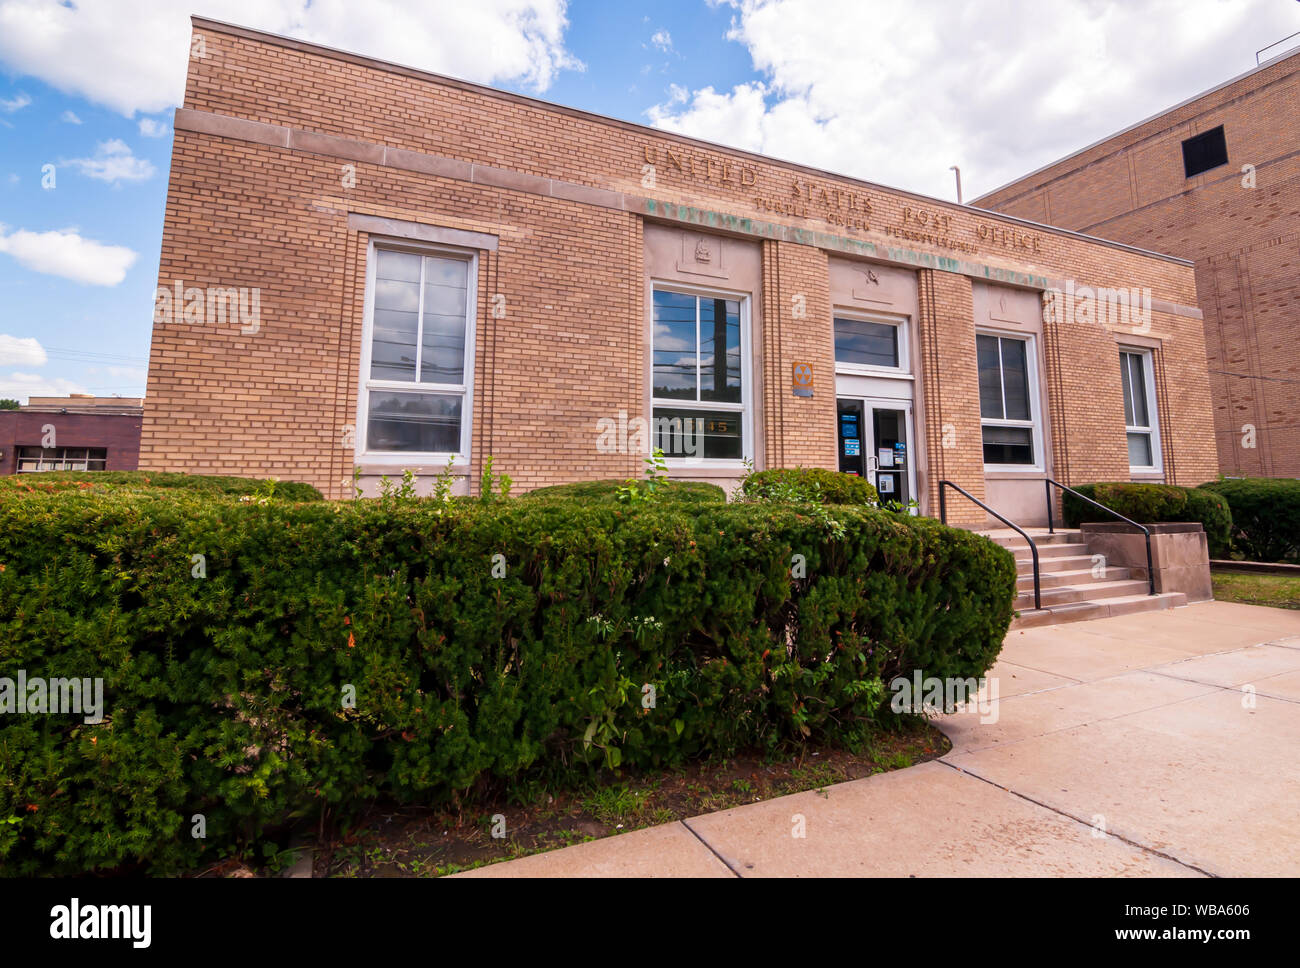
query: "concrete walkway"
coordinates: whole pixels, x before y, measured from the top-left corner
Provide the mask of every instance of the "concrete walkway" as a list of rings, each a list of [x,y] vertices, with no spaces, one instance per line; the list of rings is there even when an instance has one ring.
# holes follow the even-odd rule
[[[1300,612],[1212,602],[1178,609],[1012,632],[990,677],[997,680],[998,698],[985,709],[946,717],[939,722],[954,748],[940,761],[596,841],[471,871],[459,876],[1107,876],[1272,876],[1300,874],[1300,632]]]

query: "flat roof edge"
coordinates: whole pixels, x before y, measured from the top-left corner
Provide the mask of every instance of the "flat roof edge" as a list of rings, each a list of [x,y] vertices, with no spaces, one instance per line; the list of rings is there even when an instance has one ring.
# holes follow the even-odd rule
[[[230,34],[260,40],[297,50],[312,52],[374,67],[378,69],[432,79],[440,83],[475,91],[497,98],[534,105],[583,119],[590,119],[654,136],[713,150],[728,152],[759,162],[778,165],[816,176],[841,180],[876,190],[1031,228],[1057,235],[1097,244],[1180,265],[1194,266],[1194,261],[980,207],[974,204],[954,202],[767,155],[625,120],[451,76],[313,42],[192,14],[191,24]]]

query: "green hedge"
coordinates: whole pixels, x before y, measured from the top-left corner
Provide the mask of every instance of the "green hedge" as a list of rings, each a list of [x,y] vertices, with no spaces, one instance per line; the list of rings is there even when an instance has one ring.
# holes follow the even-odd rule
[[[1201,523],[1206,534],[1211,557],[1224,557],[1229,551],[1233,517],[1227,501],[1220,496],[1202,489],[1160,484],[1114,482],[1077,485],[1074,490],[1141,524],[1190,521]],[[1063,513],[1066,526],[1077,527],[1081,522],[1110,521],[1114,519],[1066,492],[1063,497]]]
[[[0,716],[0,869],[19,875],[134,866],[153,871],[193,869],[294,819],[349,812],[378,796],[433,803],[514,779],[571,776],[604,766],[668,764],[749,747],[861,739],[888,701],[882,686],[898,675],[977,677],[992,666],[1011,618],[1016,576],[1012,555],[983,538],[936,523],[850,507],[835,510],[843,538],[797,508],[755,504],[578,504],[568,501],[247,503],[180,494],[71,494],[7,496],[0,503],[0,675],[104,677],[106,720],[89,726],[77,715]],[[206,817],[207,839],[190,836],[195,813]],[[658,690],[654,709],[641,706],[646,682]],[[356,688],[355,708],[343,708],[347,685]],[[195,577],[196,554],[205,555],[206,577]]]
[[[573,499],[583,501],[618,501],[617,492],[628,485],[628,480],[605,480],[578,482],[535,489],[522,495],[527,498],[554,499]],[[726,501],[726,492],[717,485],[704,482],[670,480],[659,482],[660,494],[671,500],[696,504],[721,503]],[[643,480],[635,482],[643,492],[647,489],[647,481]]]
[[[54,471],[0,477],[0,495],[9,492],[87,490],[99,493],[151,490],[182,490],[211,495],[247,495],[272,493],[275,498],[293,501],[323,500],[322,492],[307,483],[264,479],[199,475],[169,472],[79,471]]]
[[[878,506],[879,500],[876,489],[870,482],[859,476],[825,469],[800,467],[765,470],[747,475],[743,485],[743,492],[746,497],[754,499],[773,499],[789,494],[826,504]]]
[[[1273,562],[1300,562],[1300,479],[1247,478],[1217,481],[1201,485],[1202,489],[1216,493],[1227,501],[1232,513],[1233,544],[1247,560]]]

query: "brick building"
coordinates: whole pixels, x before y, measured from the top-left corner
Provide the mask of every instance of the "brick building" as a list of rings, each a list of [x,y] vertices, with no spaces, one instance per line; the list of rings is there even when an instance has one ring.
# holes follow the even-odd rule
[[[1135,478],[1197,484],[1216,475],[1202,324],[1191,263],[1118,243],[937,200],[303,42],[196,18],[184,106],[177,110],[141,451],[141,468],[308,480],[335,498],[351,493],[354,467],[370,491],[381,476],[414,467],[425,479],[451,464],[461,490],[475,491],[485,457],[524,489],[560,482],[639,476],[647,450],[661,445],[677,478],[735,482],[745,466],[828,466],[871,476],[887,497],[918,499],[922,513],[936,513],[939,480],[948,479],[1026,524],[1044,516],[1043,476],[1069,483]],[[952,503],[956,520],[983,524],[984,513],[963,501]]]
[[[30,397],[28,403],[17,410],[0,410],[0,474],[61,470],[132,471],[137,469],[143,414],[143,401],[139,398],[95,397],[89,394],[74,394],[64,397]]]
[[[1198,302],[1203,312],[1219,466],[1226,475],[1300,477],[1300,50],[1267,61],[1261,66],[976,200],[976,205],[1195,260]]]

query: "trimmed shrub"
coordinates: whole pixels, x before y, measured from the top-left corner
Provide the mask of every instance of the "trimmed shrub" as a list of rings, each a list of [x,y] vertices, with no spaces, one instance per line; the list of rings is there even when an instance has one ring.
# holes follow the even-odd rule
[[[746,497],[759,500],[780,497],[790,494],[806,500],[813,500],[825,504],[878,506],[879,498],[875,487],[862,477],[824,469],[799,467],[766,470],[750,474],[744,481],[743,492]]]
[[[1184,512],[1187,520],[1200,521],[1206,534],[1210,558],[1227,558],[1231,551],[1233,520],[1229,502],[1220,494],[1199,487],[1187,489],[1187,501]]]
[[[314,501],[323,499],[321,492],[312,485],[299,482],[249,478],[214,476],[167,472],[81,471],[55,471],[14,475],[0,478],[0,494],[13,491],[28,492],[40,491],[47,492],[74,490],[108,493],[120,491],[181,490],[212,495],[237,495],[272,494],[276,498],[291,501]]]
[[[1202,523],[1211,557],[1221,557],[1227,554],[1231,535],[1232,517],[1227,501],[1209,491],[1172,485],[1126,482],[1079,484],[1073,490],[1141,524],[1190,521]],[[1066,527],[1077,527],[1081,522],[1114,521],[1110,517],[1066,492],[1063,496],[1063,514]]]
[[[539,488],[525,493],[521,497],[548,499],[569,499],[587,502],[596,501],[618,501],[618,490],[629,483],[623,480],[605,480],[572,483]],[[705,482],[668,480],[660,483],[661,494],[670,500],[695,504],[722,503],[726,501],[726,492],[717,485]],[[635,483],[644,492],[648,485],[644,479]]]
[[[1247,478],[1222,480],[1201,485],[1202,489],[1218,494],[1226,500],[1231,509],[1233,544],[1249,560],[1272,562],[1300,562],[1300,479]]]
[[[352,811],[378,796],[434,803],[517,778],[582,776],[602,766],[670,764],[746,748],[860,740],[888,707],[885,683],[912,673],[974,680],[992,666],[1010,622],[1016,577],[1012,555],[984,538],[934,522],[850,507],[837,509],[842,538],[796,507],[745,504],[580,504],[570,501],[245,503],[184,493],[64,494],[7,495],[0,503],[0,676],[104,678],[104,721],[87,725],[79,715],[0,715],[0,867],[15,875],[133,867],[162,872],[193,868],[297,818]],[[190,837],[190,817],[206,816],[207,839]],[[643,708],[644,683],[656,687],[653,708]]]

